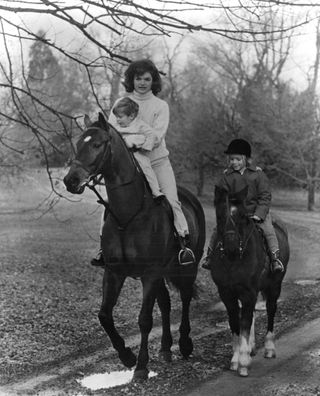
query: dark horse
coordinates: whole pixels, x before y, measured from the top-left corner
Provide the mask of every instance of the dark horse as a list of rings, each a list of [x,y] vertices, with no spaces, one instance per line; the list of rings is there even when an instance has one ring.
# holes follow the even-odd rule
[[[211,275],[218,289],[219,294],[228,311],[229,323],[233,338],[233,355],[230,366],[231,370],[238,371],[241,376],[247,376],[252,354],[255,348],[254,317],[255,306],[259,290],[266,301],[267,315],[268,319],[265,343],[265,358],[275,357],[274,333],[274,318],[276,311],[282,283],[289,259],[289,248],[287,230],[279,219],[274,225],[280,248],[280,257],[285,267],[285,271],[281,273],[271,273],[269,269],[269,259],[263,235],[252,219],[247,216],[244,203],[247,193],[247,187],[239,192],[231,193],[216,186],[214,203],[216,212],[217,226],[217,238],[215,248],[211,258]]]
[[[134,378],[146,379],[148,375],[148,339],[153,323],[152,313],[155,301],[159,304],[162,320],[162,333],[160,353],[166,361],[171,361],[172,336],[170,329],[170,314],[171,306],[169,293],[165,281],[171,282],[179,291],[182,302],[182,314],[179,344],[181,354],[186,358],[192,353],[193,344],[189,335],[190,331],[189,309],[191,300],[195,295],[195,283],[199,261],[202,255],[205,241],[205,220],[203,210],[198,200],[187,190],[181,188],[179,196],[190,228],[190,243],[196,258],[196,263],[182,266],[178,264],[177,258],[180,247],[175,236],[170,205],[165,202],[159,204],[155,202],[142,172],[121,136],[104,118],[100,112],[98,121],[92,123],[87,118],[86,129],[77,144],[77,154],[64,181],[68,191],[75,194],[81,194],[89,180],[95,179],[97,175],[103,175],[108,197],[108,212],[102,233],[102,248],[105,266],[102,304],[98,315],[101,324],[107,333],[123,364],[127,367],[135,367]],[[138,359],[126,344],[114,326],[113,310],[127,276],[141,279],[143,290],[143,299],[138,321],[141,334],[141,342]],[[130,311],[130,300],[127,307]]]

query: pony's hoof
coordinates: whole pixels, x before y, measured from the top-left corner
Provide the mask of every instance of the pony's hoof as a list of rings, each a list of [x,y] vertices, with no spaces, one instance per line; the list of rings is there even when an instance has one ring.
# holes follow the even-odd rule
[[[264,357],[269,359],[277,357],[276,356],[276,354],[274,349],[266,349],[264,353]]]
[[[230,370],[233,371],[237,371],[238,369],[238,363],[236,362],[231,362],[230,366]]]
[[[250,356],[255,356],[257,352],[257,351],[256,347],[253,347],[250,353]]]
[[[248,368],[246,367],[239,367],[238,370],[239,375],[242,377],[247,377],[248,375]]]
[[[149,373],[148,369],[139,369],[134,371],[133,380],[134,381],[140,382],[145,381],[148,379],[148,373]]]
[[[159,354],[160,359],[164,361],[164,362],[171,363],[172,361],[172,352],[170,351],[160,351]]]
[[[129,347],[126,347],[124,352],[123,353],[119,353],[119,357],[121,361],[124,365],[125,367],[130,368],[134,367],[136,364],[136,357]]]
[[[191,339],[189,337],[185,339],[179,339],[179,348],[182,355],[187,360],[193,351],[193,343]]]

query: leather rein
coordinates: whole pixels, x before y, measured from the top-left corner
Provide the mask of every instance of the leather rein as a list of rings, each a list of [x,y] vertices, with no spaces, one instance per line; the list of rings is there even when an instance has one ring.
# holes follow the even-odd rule
[[[116,215],[111,209],[109,203],[105,200],[103,198],[99,192],[97,191],[96,186],[102,184],[103,175],[101,173],[104,164],[106,160],[110,153],[110,149],[111,145],[109,140],[104,142],[104,146],[105,145],[103,154],[99,164],[100,165],[96,167],[96,171],[94,173],[90,173],[90,170],[79,161],[75,159],[72,163],[77,165],[84,169],[89,175],[86,180],[81,185],[87,187],[95,193],[98,199],[96,203],[102,204],[105,208],[113,217],[117,221],[119,230],[124,230],[137,214],[139,211],[130,218],[126,224],[120,224]],[[131,180],[127,182],[117,185],[111,187],[111,189],[121,188],[123,186],[133,183],[136,176],[138,170],[137,165],[131,150],[129,150],[130,155],[133,162],[135,166],[135,171],[133,176]],[[99,129],[100,128],[94,127],[89,127],[87,130]],[[120,134],[119,134],[121,139],[123,140]],[[141,209],[143,205],[142,202]]]

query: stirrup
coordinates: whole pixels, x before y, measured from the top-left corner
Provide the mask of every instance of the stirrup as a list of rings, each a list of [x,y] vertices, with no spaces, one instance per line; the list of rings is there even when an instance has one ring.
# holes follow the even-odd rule
[[[280,259],[276,259],[271,262],[271,272],[273,273],[280,272],[284,272],[285,269],[283,264]],[[276,269],[274,269],[274,263],[277,263],[278,264]]]
[[[184,248],[180,250],[178,256],[178,260],[180,265],[187,265],[194,264],[196,260],[194,254],[192,250],[186,247],[184,247]]]

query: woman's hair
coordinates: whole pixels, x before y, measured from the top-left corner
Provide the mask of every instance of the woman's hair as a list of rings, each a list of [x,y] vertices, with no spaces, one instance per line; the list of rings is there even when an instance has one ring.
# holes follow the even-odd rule
[[[128,116],[132,115],[137,116],[139,109],[139,105],[131,99],[127,97],[124,97],[117,102],[113,108],[112,111],[115,116],[124,114]]]
[[[140,76],[147,72],[151,73],[152,79],[152,84],[151,89],[153,94],[156,95],[160,92],[162,87],[161,78],[158,70],[152,61],[147,59],[135,61],[130,64],[125,72],[125,79],[123,84],[127,92],[134,92],[134,80],[135,76]]]

